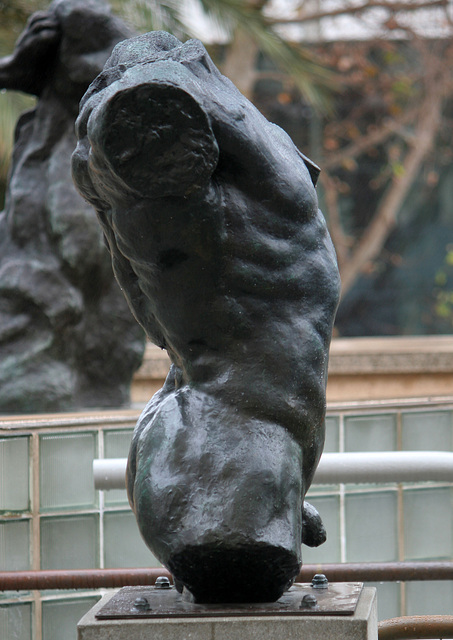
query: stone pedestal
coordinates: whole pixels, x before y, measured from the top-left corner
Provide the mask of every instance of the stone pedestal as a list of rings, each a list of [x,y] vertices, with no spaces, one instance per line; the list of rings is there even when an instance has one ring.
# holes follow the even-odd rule
[[[97,619],[96,614],[105,607],[115,594],[106,595],[78,623],[78,640],[213,640],[301,640],[377,640],[377,624],[376,589],[367,586],[360,594],[355,611],[352,615],[323,615],[314,613],[307,615],[254,615],[203,617],[178,617],[119,619]]]

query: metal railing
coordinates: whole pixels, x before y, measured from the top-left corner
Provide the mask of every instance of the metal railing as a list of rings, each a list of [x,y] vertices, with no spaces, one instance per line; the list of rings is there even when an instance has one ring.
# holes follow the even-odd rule
[[[441,482],[453,482],[453,452],[435,451],[394,451],[390,452],[323,453],[312,484],[367,483],[410,482],[436,481]],[[127,458],[122,459],[97,459],[93,461],[95,488],[105,490],[125,488],[125,477]]]

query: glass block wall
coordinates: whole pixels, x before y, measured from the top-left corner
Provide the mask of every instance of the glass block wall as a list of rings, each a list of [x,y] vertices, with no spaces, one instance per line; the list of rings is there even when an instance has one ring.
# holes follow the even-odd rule
[[[0,570],[104,568],[159,566],[142,541],[124,490],[101,492],[94,490],[92,463],[94,458],[126,458],[136,415],[132,413],[21,419],[0,418]],[[317,549],[303,548],[304,563],[416,560],[453,560],[453,484],[441,483],[313,486],[307,497],[320,511],[328,532],[328,542]],[[325,451],[452,450],[453,446],[453,400],[424,405],[414,402],[330,407],[326,418],[327,435]],[[61,640],[64,627],[64,640],[75,640],[77,622],[99,597],[99,592],[63,591],[0,593],[0,638],[19,640]],[[445,582],[385,583],[378,585],[379,615],[381,619],[399,615],[452,613],[453,582]]]

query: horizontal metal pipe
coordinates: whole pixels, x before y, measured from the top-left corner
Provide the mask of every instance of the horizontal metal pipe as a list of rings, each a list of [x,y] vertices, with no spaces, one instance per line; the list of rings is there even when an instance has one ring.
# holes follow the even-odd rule
[[[93,462],[93,470],[95,489],[100,490],[121,489],[125,489],[126,484],[125,477],[126,472],[127,458],[122,459],[95,459]]]
[[[376,483],[395,482],[405,482],[438,481],[453,482],[453,452],[431,451],[401,451],[397,452],[365,452],[343,453],[327,453],[322,456],[314,478],[314,483],[324,484],[378,482]]]
[[[440,481],[445,482],[453,482],[453,452],[431,451],[402,451],[400,452],[365,452],[343,453],[326,453],[322,456],[314,477],[313,484],[364,483]],[[104,490],[125,488],[126,459],[100,459],[94,460],[93,467],[95,488]]]
[[[384,640],[415,639],[441,639],[453,638],[453,615],[447,615],[441,616],[437,615],[431,615],[427,616],[411,616],[395,618],[381,621],[378,626],[378,640]]]
[[[141,568],[139,569],[100,569],[78,570],[26,571],[0,572],[0,591],[24,590],[117,588],[122,586],[154,584],[157,577],[162,576],[172,577],[165,568]],[[318,564],[304,565],[296,581],[301,582],[310,582],[316,573],[324,573],[330,582],[380,582],[438,580],[453,580],[453,562],[404,562],[402,563],[364,563],[342,564]]]

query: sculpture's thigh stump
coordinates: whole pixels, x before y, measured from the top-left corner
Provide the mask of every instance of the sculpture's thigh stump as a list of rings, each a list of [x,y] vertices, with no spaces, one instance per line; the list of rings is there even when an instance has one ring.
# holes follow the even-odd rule
[[[368,587],[362,590],[354,615],[267,616],[215,617],[135,619],[99,620],[94,616],[114,595],[108,594],[86,614],[78,624],[78,640],[173,640],[177,638],[189,638],[193,640],[210,640],[214,637],[218,640],[260,640],[267,638],[274,640],[320,640],[377,640],[376,589]]]
[[[302,482],[302,455],[300,447],[288,431],[279,425],[242,414],[216,400],[195,392],[178,391],[174,397],[168,397],[155,415],[149,430],[138,448],[134,492],[134,508],[142,535],[154,554],[193,595],[197,602],[266,602],[277,600],[299,572],[301,560],[301,538],[303,491]]]

